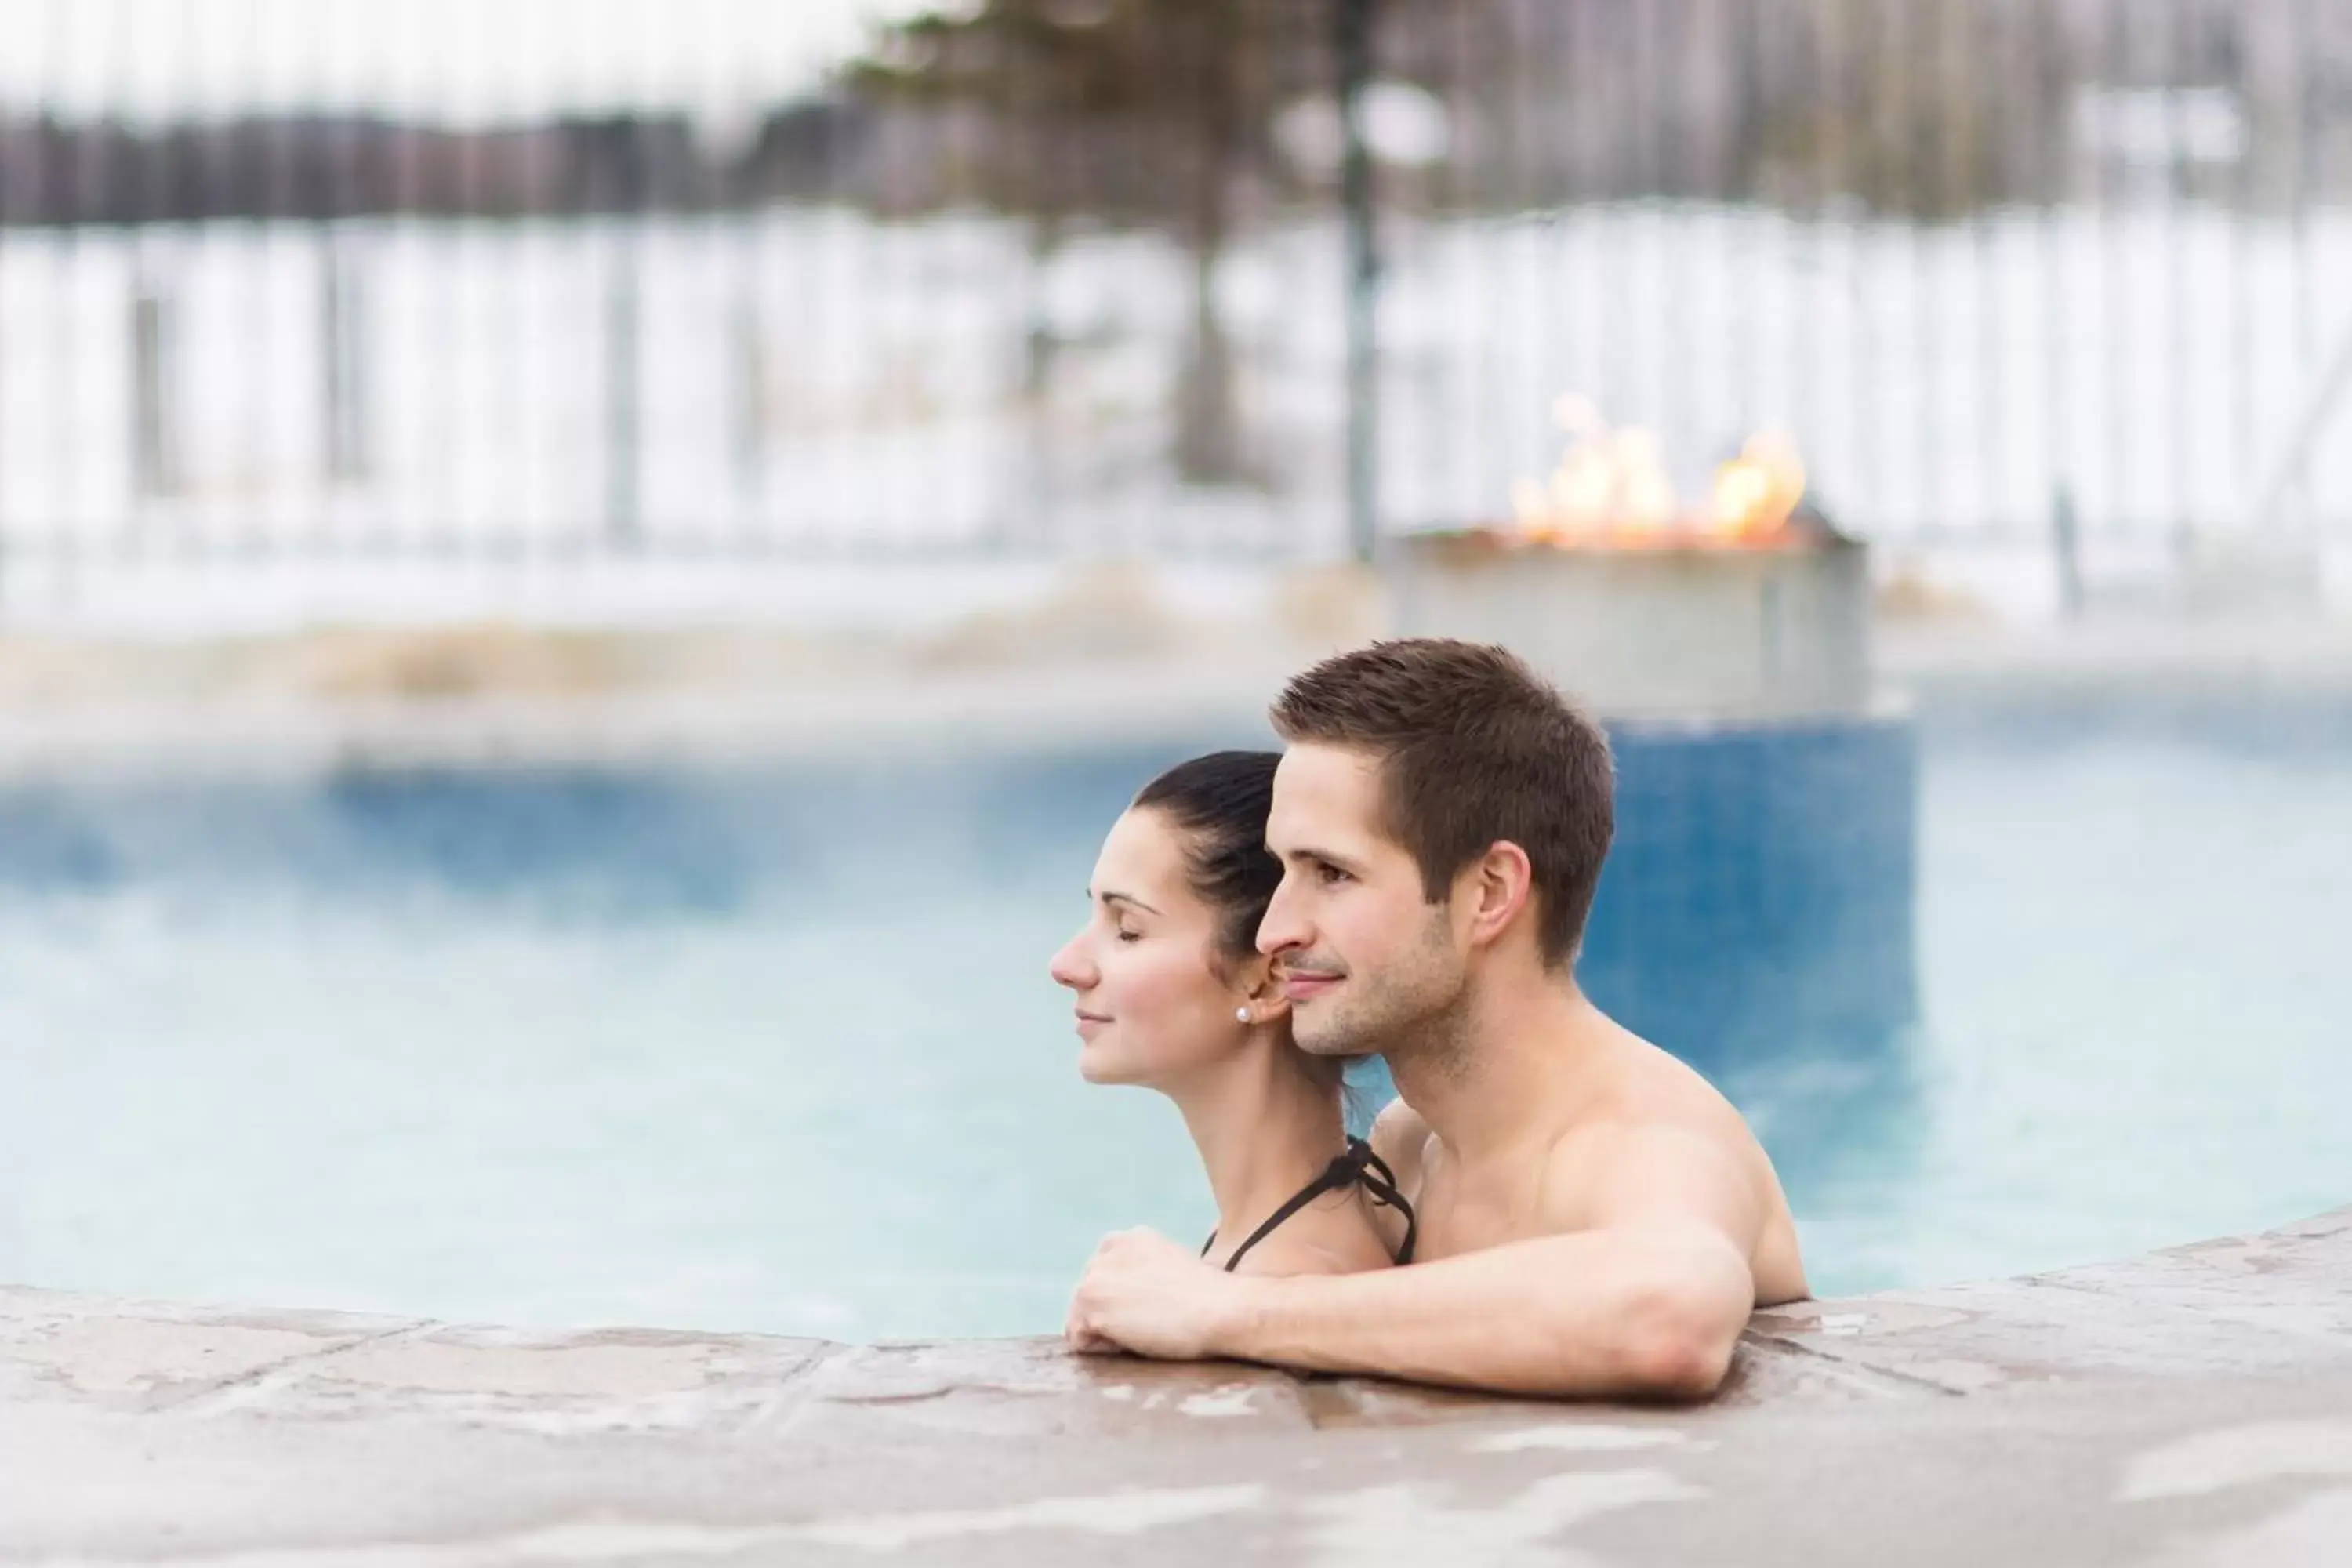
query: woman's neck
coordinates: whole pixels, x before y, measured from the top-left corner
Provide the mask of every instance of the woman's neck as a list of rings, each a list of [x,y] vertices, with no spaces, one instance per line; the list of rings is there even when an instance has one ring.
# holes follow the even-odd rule
[[[1262,1030],[1262,1045],[1164,1089],[1179,1107],[1202,1159],[1218,1209],[1218,1235],[1229,1250],[1318,1176],[1345,1147],[1345,1129],[1337,1095],[1313,1078],[1289,1041]]]

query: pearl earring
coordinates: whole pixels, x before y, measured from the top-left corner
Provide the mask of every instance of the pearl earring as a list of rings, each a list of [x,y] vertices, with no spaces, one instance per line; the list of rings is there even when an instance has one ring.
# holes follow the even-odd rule
[[[1251,1013],[1246,1006],[1237,1008],[1235,1014],[1236,1021],[1246,1025],[1251,1022]]]

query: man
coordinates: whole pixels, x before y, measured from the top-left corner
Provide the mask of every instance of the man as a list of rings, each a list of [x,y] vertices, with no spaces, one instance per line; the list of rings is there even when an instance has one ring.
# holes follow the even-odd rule
[[[1735,1110],[1696,1073],[1607,1018],[1576,987],[1572,966],[1612,832],[1612,763],[1601,731],[1504,649],[1422,638],[1380,644],[1329,659],[1292,680],[1272,712],[1287,749],[1277,773],[1266,841],[1285,869],[1258,943],[1282,963],[1297,1045],[1315,1054],[1384,1056],[1400,1091],[1372,1135],[1421,1218],[1412,1266],[1337,1277],[1253,1278],[1223,1273],[1149,1230],[1113,1235],[1098,1247],[1074,1296],[1067,1333],[1076,1348],[1176,1359],[1225,1357],[1511,1393],[1567,1396],[1706,1397],[1719,1386],[1751,1310],[1808,1294],[1792,1220],[1769,1161]]]

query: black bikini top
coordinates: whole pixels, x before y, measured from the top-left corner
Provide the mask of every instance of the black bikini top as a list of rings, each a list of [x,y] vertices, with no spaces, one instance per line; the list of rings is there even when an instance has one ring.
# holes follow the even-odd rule
[[[1231,1273],[1246,1253],[1318,1196],[1360,1183],[1375,1204],[1397,1209],[1405,1217],[1406,1233],[1394,1258],[1399,1266],[1412,1262],[1416,1235],[1416,1221],[1411,1205],[1398,1191],[1392,1171],[1364,1140],[1349,1137],[1346,1152],[1334,1158],[1319,1176],[1290,1198],[1237,1247],[1223,1268]],[[1213,1231],[1201,1250],[1204,1258],[1217,1238]]]

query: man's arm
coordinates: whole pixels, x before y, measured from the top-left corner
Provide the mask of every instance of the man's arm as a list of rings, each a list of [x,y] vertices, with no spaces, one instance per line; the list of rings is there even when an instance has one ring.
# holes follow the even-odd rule
[[[1706,1397],[1719,1385],[1755,1300],[1748,1257],[1759,1220],[1755,1195],[1728,1159],[1704,1139],[1670,1130],[1626,1131],[1598,1162],[1610,1174],[1589,1196],[1593,1227],[1512,1242],[1488,1250],[1404,1268],[1338,1277],[1242,1279],[1204,1269],[1165,1239],[1137,1232],[1111,1238],[1097,1255],[1072,1306],[1073,1342],[1176,1358],[1226,1356],[1308,1370],[1367,1373],[1498,1392],[1559,1396]]]
[[[1753,1302],[1753,1286],[1745,1262],[1719,1237],[1695,1226],[1678,1231],[1599,1230],[1530,1239],[1405,1269],[1315,1279],[1250,1281],[1282,1289],[1241,1292],[1219,1342],[1223,1354],[1307,1370],[1375,1373],[1425,1383],[1538,1395],[1705,1398],[1720,1384]]]

